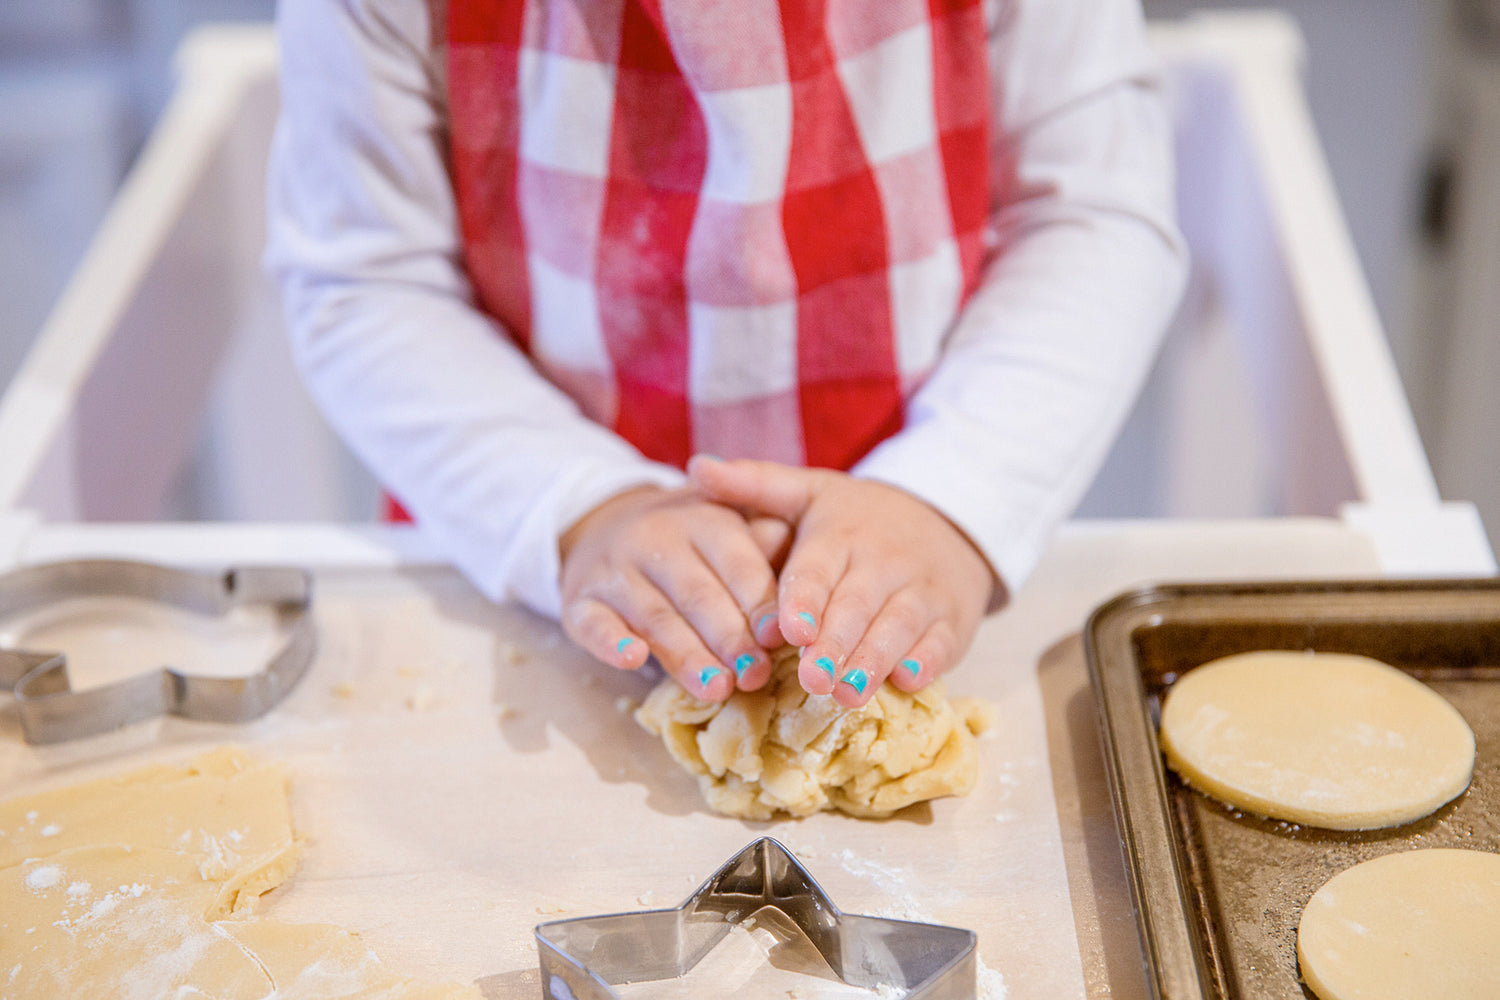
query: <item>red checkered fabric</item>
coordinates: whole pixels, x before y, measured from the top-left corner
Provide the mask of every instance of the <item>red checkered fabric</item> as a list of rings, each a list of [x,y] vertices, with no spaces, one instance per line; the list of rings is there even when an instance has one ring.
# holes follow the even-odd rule
[[[591,417],[620,433],[650,458],[681,466],[694,451],[845,469],[901,426],[903,402],[936,362],[941,343],[979,274],[989,203],[989,76],[984,17],[979,0],[735,0],[601,0],[585,3],[509,0],[449,0],[447,33],[452,166],[467,268],[480,304]]]

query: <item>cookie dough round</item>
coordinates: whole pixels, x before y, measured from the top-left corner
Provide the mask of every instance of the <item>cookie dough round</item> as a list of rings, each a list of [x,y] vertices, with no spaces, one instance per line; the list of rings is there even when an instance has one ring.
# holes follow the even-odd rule
[[[356,935],[335,927],[264,920],[252,914],[261,895],[281,884],[295,867],[299,845],[292,831],[286,774],[233,748],[219,748],[185,765],[162,764],[0,803],[0,997],[210,997],[222,1000],[479,1000],[478,988],[456,983],[429,984],[410,981],[386,968]]]
[[[1429,849],[1388,855],[1362,863],[1335,876],[1314,894],[1304,910],[1298,929],[1297,951],[1302,977],[1321,1000],[1429,1000],[1494,1000],[1500,980],[1500,855],[1471,850]]]
[[[634,716],[645,729],[661,737],[672,757],[698,778],[701,792],[711,808],[725,815],[765,821],[783,813],[801,817],[831,808],[860,817],[883,817],[914,803],[942,796],[967,794],[976,782],[979,756],[975,736],[989,726],[993,712],[988,703],[968,698],[948,699],[940,680],[911,695],[885,683],[865,706],[845,709],[829,695],[808,695],[797,678],[798,650],[787,646],[774,654],[774,673],[768,685],[754,692],[738,691],[723,703],[703,703],[669,678],[655,688]]]
[[[1425,816],[1463,792],[1471,780],[1475,753],[1474,735],[1460,714],[1436,692],[1407,674],[1368,657],[1343,654],[1264,651],[1229,656],[1187,672],[1169,689],[1161,713],[1161,740],[1169,765],[1192,786],[1232,806],[1276,819],[1340,830],[1369,829],[1400,825]]]

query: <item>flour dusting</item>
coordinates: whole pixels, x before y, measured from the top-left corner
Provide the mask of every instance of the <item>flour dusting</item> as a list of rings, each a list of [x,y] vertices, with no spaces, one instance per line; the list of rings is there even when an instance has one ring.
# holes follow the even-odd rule
[[[1001,972],[988,966],[976,956],[976,974],[977,1000],[1005,1000],[1008,996],[1008,988]]]
[[[105,896],[93,904],[83,919],[90,921],[98,920],[113,911],[119,903],[121,897],[111,894]]]
[[[893,904],[878,909],[873,915],[882,917],[928,923],[940,923],[922,909],[900,870],[862,857],[845,848],[835,855],[850,874],[870,879]],[[1007,1000],[1008,988],[1001,972],[986,965],[976,952],[976,1000]]]
[[[62,880],[62,871],[55,865],[43,865],[35,868],[27,874],[25,881],[28,889],[34,892],[39,892],[57,885]]]

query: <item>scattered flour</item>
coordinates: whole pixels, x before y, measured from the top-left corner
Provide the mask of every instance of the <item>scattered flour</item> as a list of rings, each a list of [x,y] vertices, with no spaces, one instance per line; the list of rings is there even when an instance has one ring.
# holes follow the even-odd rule
[[[52,887],[58,884],[62,878],[62,871],[55,865],[43,865],[35,868],[27,874],[25,881],[28,888],[35,893]]]
[[[121,897],[110,893],[94,903],[83,919],[90,921],[97,920],[107,915],[114,910],[120,901]]]
[[[62,827],[57,824],[49,824],[40,831],[41,837],[51,837],[59,835],[62,831]]]
[[[879,909],[874,915],[888,918],[930,923],[939,922],[922,910],[916,898],[910,890],[902,873],[897,869],[862,857],[844,848],[836,854],[846,871],[851,874],[869,879],[892,901],[892,905]],[[986,965],[980,956],[976,955],[976,1000],[1007,1000],[1008,990],[1002,973]]]
[[[898,869],[861,857],[847,848],[837,852],[836,856],[848,873],[871,880],[891,903],[874,914],[885,918],[924,922],[935,922],[921,908],[915,896],[909,888],[903,875]]]
[[[1001,971],[989,967],[980,959],[976,957],[976,972],[977,1000],[1007,1000],[1008,994],[1008,989]]]

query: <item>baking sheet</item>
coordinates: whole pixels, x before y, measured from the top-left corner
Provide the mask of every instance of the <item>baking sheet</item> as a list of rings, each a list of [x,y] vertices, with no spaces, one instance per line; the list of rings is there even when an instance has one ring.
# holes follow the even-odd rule
[[[1153,989],[1168,1000],[1313,998],[1297,975],[1296,926],[1307,900],[1328,878],[1360,862],[1385,854],[1419,848],[1456,847],[1500,852],[1500,581],[1467,581],[1289,583],[1162,586],[1130,592],[1098,608],[1084,635],[1108,770]],[[1477,753],[1474,780],[1466,793],[1425,819],[1393,829],[1361,832],[1327,831],[1245,815],[1190,789],[1164,767],[1156,736],[1160,697],[1181,673],[1219,657],[1260,648],[1356,653],[1386,661],[1430,685],[1458,708],[1476,734]]]

